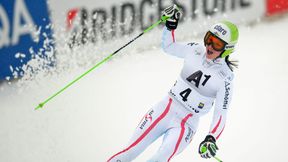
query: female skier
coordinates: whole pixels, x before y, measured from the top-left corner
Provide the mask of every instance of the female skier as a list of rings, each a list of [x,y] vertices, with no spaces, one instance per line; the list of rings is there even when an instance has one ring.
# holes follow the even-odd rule
[[[171,89],[166,97],[152,108],[144,117],[138,126],[128,146],[124,149],[110,158],[107,162],[129,162],[136,158],[148,146],[159,137],[164,135],[163,142],[158,151],[147,162],[168,162],[176,155],[183,151],[191,141],[197,130],[198,122],[200,117],[210,111],[211,108],[214,104],[214,114],[209,133],[199,146],[199,154],[204,158],[210,158],[215,156],[218,149],[216,141],[220,136],[224,129],[226,120],[227,111],[231,100],[233,80],[232,66],[236,65],[229,60],[229,56],[233,51],[238,39],[238,30],[236,26],[228,21],[224,21],[213,25],[204,37],[204,45],[196,43],[190,43],[186,46],[175,42],[174,31],[176,29],[181,13],[175,4],[163,10],[163,16],[170,17],[166,22],[162,37],[162,49],[167,53],[184,59],[184,65],[179,77],[174,85]]]

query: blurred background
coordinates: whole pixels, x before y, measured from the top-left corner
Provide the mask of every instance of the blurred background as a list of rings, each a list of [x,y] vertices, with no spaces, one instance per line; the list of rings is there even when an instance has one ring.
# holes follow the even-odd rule
[[[286,124],[288,111],[286,102],[288,77],[287,52],[288,0],[122,0],[72,0],[68,1],[50,0],[0,0],[0,161],[7,162],[59,162],[74,162],[85,161],[104,162],[112,155],[123,148],[128,141],[138,123],[147,110],[165,96],[179,74],[183,61],[165,54],[161,50],[161,35],[163,23],[122,50],[110,61],[101,66],[51,101],[42,109],[35,111],[35,107],[71,81],[132,39],[148,27],[160,19],[161,10],[175,2],[181,9],[184,15],[175,33],[177,41],[185,43],[194,42],[202,43],[204,34],[212,24],[223,19],[233,21],[239,28],[240,36],[236,51],[231,57],[239,62],[239,69],[235,69],[235,90],[227,125],[219,141],[219,157],[224,161],[287,161],[285,157],[285,148],[288,131]],[[203,118],[198,131],[189,147],[172,161],[204,161],[197,153],[197,147],[208,131],[212,113]],[[161,138],[134,161],[143,162],[153,155],[161,143]]]

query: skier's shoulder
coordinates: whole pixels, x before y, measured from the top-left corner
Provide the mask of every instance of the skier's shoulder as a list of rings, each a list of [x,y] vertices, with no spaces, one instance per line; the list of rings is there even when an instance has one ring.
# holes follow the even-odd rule
[[[228,82],[232,82],[234,78],[234,74],[232,70],[231,68],[230,70],[230,68],[225,61],[224,61],[221,67],[218,72],[219,76],[224,80],[222,81]]]
[[[187,43],[187,46],[191,47],[193,49],[204,49],[204,46],[197,42],[191,42]]]
[[[191,51],[191,54],[199,56],[203,54],[205,52],[205,48],[204,45],[199,44],[201,43],[194,42],[190,42],[188,43],[187,44],[187,45]]]

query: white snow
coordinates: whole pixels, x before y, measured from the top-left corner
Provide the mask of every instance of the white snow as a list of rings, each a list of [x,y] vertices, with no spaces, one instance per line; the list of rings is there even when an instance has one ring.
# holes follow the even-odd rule
[[[149,108],[163,98],[176,79],[181,69],[182,60],[176,58],[163,53],[159,47],[153,48],[148,46],[146,51],[140,52],[132,48],[140,45],[145,46],[145,42],[139,39],[132,45],[124,49],[110,61],[94,71],[45,105],[43,109],[36,111],[34,109],[38,103],[43,101],[87,69],[79,66],[71,71],[66,69],[55,75],[35,77],[35,81],[27,80],[12,84],[1,84],[0,91],[0,162],[6,162],[104,162],[111,156],[122,149],[127,143],[139,121]],[[235,72],[236,78],[233,99],[225,130],[217,143],[220,149],[217,156],[225,162],[287,161],[286,152],[288,129],[288,108],[286,100],[288,91],[288,69],[287,36],[288,16],[276,21],[262,22],[251,27],[245,26],[240,26],[240,38],[237,50],[233,57],[240,61],[240,67]],[[202,119],[197,132],[190,146],[182,153],[171,161],[186,162],[215,161],[214,159],[208,160],[201,159],[197,152],[198,146],[208,132],[212,112]],[[143,162],[154,154],[161,142],[161,138],[145,151],[135,162]],[[161,31],[154,30],[148,33],[160,41]],[[92,53],[91,48],[83,52]],[[121,46],[117,44],[114,48],[115,50]],[[196,41],[192,38],[184,41]],[[202,38],[196,40],[202,41]]]

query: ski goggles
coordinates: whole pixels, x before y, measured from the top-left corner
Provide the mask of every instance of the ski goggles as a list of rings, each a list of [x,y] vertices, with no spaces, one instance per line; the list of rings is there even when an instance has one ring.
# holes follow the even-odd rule
[[[204,38],[204,42],[205,46],[208,45],[212,45],[212,48],[217,51],[222,51],[224,50],[227,43],[222,40],[213,34],[212,32],[208,31],[205,36]]]

